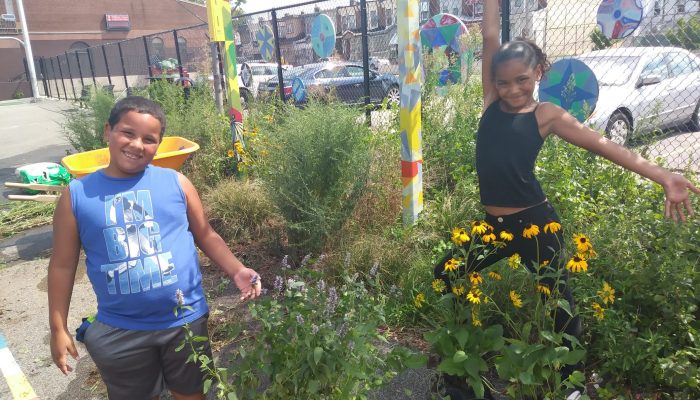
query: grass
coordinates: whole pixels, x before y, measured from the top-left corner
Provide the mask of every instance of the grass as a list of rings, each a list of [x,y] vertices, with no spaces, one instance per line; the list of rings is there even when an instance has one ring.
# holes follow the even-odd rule
[[[31,202],[10,202],[6,204],[0,204],[0,238],[7,238],[25,230],[45,225],[51,224],[55,205],[51,204]]]

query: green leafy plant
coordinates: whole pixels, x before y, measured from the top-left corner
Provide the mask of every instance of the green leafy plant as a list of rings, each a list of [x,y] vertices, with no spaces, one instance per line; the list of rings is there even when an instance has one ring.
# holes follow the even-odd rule
[[[72,109],[65,112],[66,121],[62,126],[62,130],[68,141],[76,150],[80,152],[93,150],[105,147],[104,138],[104,127],[108,120],[110,111],[116,101],[113,95],[103,90],[91,90],[89,96],[85,101],[86,108]]]

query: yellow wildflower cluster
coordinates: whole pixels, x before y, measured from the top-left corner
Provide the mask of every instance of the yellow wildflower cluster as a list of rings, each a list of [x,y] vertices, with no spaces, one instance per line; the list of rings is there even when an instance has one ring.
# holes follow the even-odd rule
[[[602,300],[604,304],[613,303],[614,303],[615,299],[615,289],[610,286],[609,283],[604,281],[603,286],[601,290],[597,291],[597,293]]]
[[[448,272],[452,271],[456,271],[460,263],[459,259],[452,258],[446,262],[444,266],[444,270]]]
[[[513,255],[508,258],[508,265],[513,269],[517,269],[521,264],[521,258],[519,254],[518,253],[514,253]]]
[[[482,326],[482,322],[481,321],[478,317],[478,311],[476,307],[473,307],[471,311],[472,322],[473,326]]]
[[[414,303],[417,308],[421,308],[426,301],[425,295],[422,293],[418,293],[415,298],[414,301]]]
[[[477,272],[472,272],[470,275],[469,279],[473,286],[476,286],[482,283],[483,283],[483,279],[481,275]]]
[[[479,289],[477,287],[473,287],[467,294],[466,297],[469,302],[473,304],[480,304],[482,300],[481,299],[483,292]]]
[[[522,234],[525,238],[529,239],[533,238],[539,234],[540,230],[538,225],[529,223],[525,227]]]
[[[493,231],[493,226],[492,226],[485,221],[475,221],[473,222],[472,223],[472,235],[477,234],[482,235]]]
[[[461,246],[470,241],[470,238],[465,229],[461,228],[454,228],[452,231],[452,237],[451,239],[453,243],[457,246]]]
[[[516,308],[521,308],[523,305],[522,299],[521,299],[520,295],[516,293],[517,292],[511,290],[509,294],[511,300],[513,304]]]
[[[456,286],[452,288],[452,293],[456,296],[458,297],[464,294],[465,292],[465,288],[462,286]]]
[[[548,297],[551,295],[551,290],[548,286],[540,284],[537,284],[536,288],[538,292]]]
[[[605,315],[605,309],[596,302],[592,302],[592,308],[594,313],[594,317],[600,321],[604,319]]]
[[[577,250],[577,253],[567,262],[566,267],[569,270],[575,273],[580,272],[586,272],[588,269],[588,262],[587,260],[597,255],[589,239],[584,234],[574,234],[573,240]]]
[[[502,280],[502,276],[497,272],[493,271],[489,271],[487,275],[491,278],[495,280]]]
[[[446,289],[446,285],[444,281],[440,279],[434,279],[432,283],[432,287],[435,292],[439,293],[443,293]]]

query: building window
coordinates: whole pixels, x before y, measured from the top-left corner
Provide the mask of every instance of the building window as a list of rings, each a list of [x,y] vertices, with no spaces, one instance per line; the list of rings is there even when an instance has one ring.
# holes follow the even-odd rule
[[[390,26],[394,23],[393,18],[395,12],[393,9],[389,8],[390,9],[386,9],[385,14],[386,26]]]
[[[375,29],[378,27],[379,23],[379,18],[377,10],[371,10],[370,12],[369,25],[369,29]]]
[[[343,31],[348,30],[352,30],[356,29],[355,19],[355,15],[353,14],[351,15],[346,15],[342,16],[342,25]]]
[[[177,44],[179,49],[181,58],[184,62],[188,59],[187,56],[187,41],[184,37],[178,36],[177,40]]]
[[[90,46],[86,43],[81,41],[77,41],[77,42],[72,43],[69,49],[71,51],[79,51],[87,49]]]
[[[162,60],[164,53],[164,43],[161,37],[157,37],[151,38],[150,55],[152,59],[150,63],[156,63]]]

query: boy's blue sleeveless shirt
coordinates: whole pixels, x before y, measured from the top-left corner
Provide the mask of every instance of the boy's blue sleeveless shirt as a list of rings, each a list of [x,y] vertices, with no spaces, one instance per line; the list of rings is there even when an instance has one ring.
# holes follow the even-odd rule
[[[174,170],[148,166],[141,175],[123,179],[109,177],[100,170],[80,180],[73,180],[70,185],[72,208],[76,220],[81,243],[86,254],[87,272],[97,297],[98,309],[97,320],[118,328],[140,330],[157,330],[180,326],[193,321],[207,313],[208,308],[202,286],[197,252],[188,222],[185,195]]]

